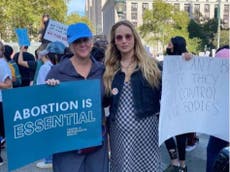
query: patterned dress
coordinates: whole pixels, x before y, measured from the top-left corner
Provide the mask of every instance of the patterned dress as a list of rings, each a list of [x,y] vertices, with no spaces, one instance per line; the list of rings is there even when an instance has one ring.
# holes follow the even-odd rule
[[[111,172],[160,172],[160,150],[158,146],[158,118],[155,116],[148,117],[140,120],[136,119],[134,112],[134,106],[132,93],[131,82],[125,82],[122,90],[115,121],[111,123],[110,133],[111,145]]]

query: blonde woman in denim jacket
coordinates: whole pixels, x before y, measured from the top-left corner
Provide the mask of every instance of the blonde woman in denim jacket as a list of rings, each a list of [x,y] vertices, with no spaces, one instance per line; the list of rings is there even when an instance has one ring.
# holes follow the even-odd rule
[[[111,39],[109,45],[106,55],[105,62],[106,69],[104,75],[104,82],[106,94],[110,97],[111,102],[110,107],[109,128],[111,152],[111,172],[137,172],[152,171],[156,172],[160,171],[160,150],[158,144],[158,115],[160,107],[161,83],[161,72],[156,61],[147,55],[147,53],[142,44],[138,34],[131,22],[127,21],[120,21],[113,25],[110,36]]]

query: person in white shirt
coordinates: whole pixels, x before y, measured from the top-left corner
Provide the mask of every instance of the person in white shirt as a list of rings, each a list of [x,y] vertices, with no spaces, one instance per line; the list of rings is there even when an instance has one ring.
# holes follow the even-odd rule
[[[12,88],[12,76],[10,68],[5,58],[4,57],[4,46],[2,42],[0,40],[0,140],[1,142],[3,138],[4,140],[5,135],[4,126],[3,114],[2,101],[3,103],[2,96],[2,90],[5,89]],[[1,146],[0,148],[0,166],[4,164],[4,162],[1,156]]]

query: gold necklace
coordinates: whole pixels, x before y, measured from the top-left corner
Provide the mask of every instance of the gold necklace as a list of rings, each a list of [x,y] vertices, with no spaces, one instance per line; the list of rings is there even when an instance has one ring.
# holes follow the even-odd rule
[[[120,65],[122,69],[124,69],[129,70],[127,69],[132,68],[135,63],[135,60],[131,60],[133,61],[130,61],[128,65],[121,64],[123,63],[121,62],[120,61]]]

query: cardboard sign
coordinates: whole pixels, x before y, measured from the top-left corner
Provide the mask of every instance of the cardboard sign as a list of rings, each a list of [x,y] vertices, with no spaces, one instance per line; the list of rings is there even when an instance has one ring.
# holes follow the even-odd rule
[[[48,40],[52,42],[57,41],[61,42],[67,47],[68,47],[67,36],[67,30],[68,26],[63,24],[64,23],[57,22],[59,21],[49,20],[44,36],[44,39]]]
[[[163,79],[160,117],[159,130],[159,145],[169,138],[184,133],[195,132],[204,133],[215,136],[224,140],[228,141],[229,137],[229,59],[224,59],[208,57],[194,57],[190,60],[186,61],[180,56],[166,56],[163,65]]]

